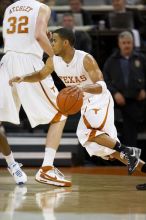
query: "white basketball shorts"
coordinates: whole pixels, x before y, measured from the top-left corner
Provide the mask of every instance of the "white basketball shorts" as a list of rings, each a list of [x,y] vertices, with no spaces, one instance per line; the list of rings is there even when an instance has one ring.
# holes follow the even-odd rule
[[[9,86],[9,79],[16,76],[20,76],[40,70],[44,65],[41,59],[33,55],[29,54],[25,54],[13,52],[7,52],[2,59],[0,63],[0,121],[5,121],[10,122],[16,124],[20,124],[19,113],[21,104],[26,113],[32,127],[34,127],[40,124],[47,124],[54,120],[54,122],[60,121],[65,119],[65,116],[61,115],[58,111],[56,103],[56,98],[58,91],[54,84],[52,77],[50,76],[40,82],[34,83],[27,83],[25,82],[18,84],[15,83],[13,87]]]
[[[89,98],[88,102],[84,106],[84,111],[82,111],[81,117],[78,126],[77,130],[77,134],[80,144],[85,147],[90,156],[94,155],[105,158],[106,160],[106,156],[113,154],[116,151],[111,149],[104,146],[102,146],[94,142],[89,141],[89,139],[105,133],[110,136],[110,137],[119,141],[117,137],[117,131],[114,124],[114,104],[113,99],[109,91],[107,90],[104,94],[98,95],[94,95],[93,97]]]

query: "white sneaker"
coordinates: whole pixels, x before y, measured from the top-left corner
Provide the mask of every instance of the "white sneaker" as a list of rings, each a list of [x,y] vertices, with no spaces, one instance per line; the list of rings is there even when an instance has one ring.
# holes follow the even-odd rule
[[[16,162],[14,163],[9,167],[8,166],[8,170],[12,176],[13,176],[16,183],[16,184],[20,185],[26,183],[27,181],[27,177],[26,175],[21,168],[22,166],[23,165]]]
[[[52,166],[43,166],[45,167],[41,167],[37,173],[35,178],[36,180],[36,181],[46,184],[58,186],[69,187],[72,185],[71,181],[65,179],[64,175],[56,168]]]

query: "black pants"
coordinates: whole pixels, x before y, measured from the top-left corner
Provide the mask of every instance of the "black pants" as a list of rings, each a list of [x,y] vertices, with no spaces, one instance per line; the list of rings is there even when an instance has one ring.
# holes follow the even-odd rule
[[[137,145],[138,127],[139,122],[141,121],[143,117],[143,113],[144,107],[143,102],[141,102],[134,100],[130,99],[126,99],[126,105],[123,107],[121,109],[123,119],[123,123],[122,140],[123,144],[136,147]]]

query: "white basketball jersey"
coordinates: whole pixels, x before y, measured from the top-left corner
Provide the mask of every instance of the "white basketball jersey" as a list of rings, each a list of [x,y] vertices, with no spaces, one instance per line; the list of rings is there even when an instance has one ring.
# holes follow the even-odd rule
[[[87,72],[84,67],[83,62],[84,58],[87,54],[86,52],[78,50],[75,50],[75,53],[73,58],[72,61],[68,64],[59,56],[55,56],[53,57],[54,69],[56,73],[64,83],[67,86],[75,85],[79,85],[83,86],[87,84],[93,84],[93,83],[89,77],[88,73]],[[93,94],[85,93],[85,98],[89,98]]]
[[[34,0],[20,0],[12,4],[6,9],[3,22],[3,28],[4,48],[4,52],[11,51],[19,52],[22,53],[33,54],[42,58],[43,52],[43,51],[38,42],[36,41],[35,36],[35,32],[36,22],[39,11],[40,8],[42,4]]]

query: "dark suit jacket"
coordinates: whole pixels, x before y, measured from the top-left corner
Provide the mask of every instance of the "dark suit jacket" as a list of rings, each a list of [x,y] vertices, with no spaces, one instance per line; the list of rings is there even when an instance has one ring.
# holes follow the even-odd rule
[[[112,94],[118,92],[122,93],[125,98],[130,98],[135,99],[141,89],[145,89],[146,87],[146,59],[144,55],[140,53],[134,51],[130,58],[129,57],[130,69],[129,78],[129,82],[127,88],[124,82],[124,75],[122,71],[121,64],[120,60],[121,56],[119,51],[117,51],[111,55],[106,62],[103,69],[104,78],[107,84],[108,89],[110,90]]]

